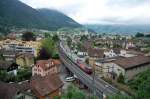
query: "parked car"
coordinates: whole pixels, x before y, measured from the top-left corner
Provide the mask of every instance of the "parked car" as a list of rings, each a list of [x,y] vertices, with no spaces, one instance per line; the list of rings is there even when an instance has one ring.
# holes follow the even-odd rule
[[[72,76],[70,77],[66,77],[65,80],[67,82],[71,82],[75,80],[76,79]]]

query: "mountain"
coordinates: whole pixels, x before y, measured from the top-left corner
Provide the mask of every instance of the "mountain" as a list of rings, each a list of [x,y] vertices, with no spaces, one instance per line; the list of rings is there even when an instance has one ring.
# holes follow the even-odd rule
[[[4,29],[5,30],[10,27],[27,28],[36,28],[40,29],[55,30],[61,27],[80,27],[80,24],[79,24],[72,19],[65,15],[59,12],[54,10],[40,9],[37,10],[25,4],[18,0],[0,0],[0,30]]]
[[[45,16],[46,20],[47,18],[48,20],[53,26],[62,27],[62,26],[67,27],[78,27],[79,25],[79,24],[69,17],[62,13],[55,10],[47,9],[37,9],[41,14]]]
[[[113,33],[118,34],[126,34],[124,35],[129,34],[133,35],[138,32],[146,33],[144,32],[149,33],[150,33],[150,25],[124,25],[120,24],[122,25],[117,24],[109,25],[93,24],[84,25],[86,26],[86,27],[93,30],[98,33],[108,33],[115,34]]]

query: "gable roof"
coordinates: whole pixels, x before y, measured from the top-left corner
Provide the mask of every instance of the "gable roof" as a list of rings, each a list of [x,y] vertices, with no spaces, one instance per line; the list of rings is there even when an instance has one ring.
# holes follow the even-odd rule
[[[42,96],[48,95],[49,94],[55,91],[63,86],[63,82],[62,82],[57,74],[51,74],[53,75],[48,75],[44,77],[38,76],[34,76],[32,77],[30,82],[31,84],[31,88],[34,94],[39,97]]]
[[[88,54],[90,57],[94,57],[103,58],[104,54],[104,50],[103,49],[99,49],[93,48],[95,49],[91,48],[88,50]]]
[[[120,66],[125,69],[129,69],[144,65],[145,64],[150,64],[150,57],[145,56],[141,55],[139,55],[137,56],[124,58],[124,57],[117,58],[117,59],[112,62]]]
[[[14,99],[15,97],[19,91],[19,90],[10,84],[9,83],[5,83],[0,81],[0,98],[3,99]]]
[[[61,61],[56,59],[53,59],[54,65],[60,65],[61,63]]]

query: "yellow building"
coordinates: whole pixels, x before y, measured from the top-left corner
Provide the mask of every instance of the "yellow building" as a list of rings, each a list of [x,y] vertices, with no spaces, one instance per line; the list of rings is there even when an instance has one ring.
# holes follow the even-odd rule
[[[21,54],[17,55],[16,59],[16,63],[21,66],[33,66],[34,64],[34,56],[31,54],[26,54],[28,53],[24,54]]]

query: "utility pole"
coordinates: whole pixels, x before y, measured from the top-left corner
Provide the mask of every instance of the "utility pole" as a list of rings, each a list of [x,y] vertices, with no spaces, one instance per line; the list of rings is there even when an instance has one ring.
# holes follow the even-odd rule
[[[93,80],[92,79],[93,88],[93,97],[95,97],[95,61],[94,59],[92,68],[93,70],[93,76],[92,74]]]

